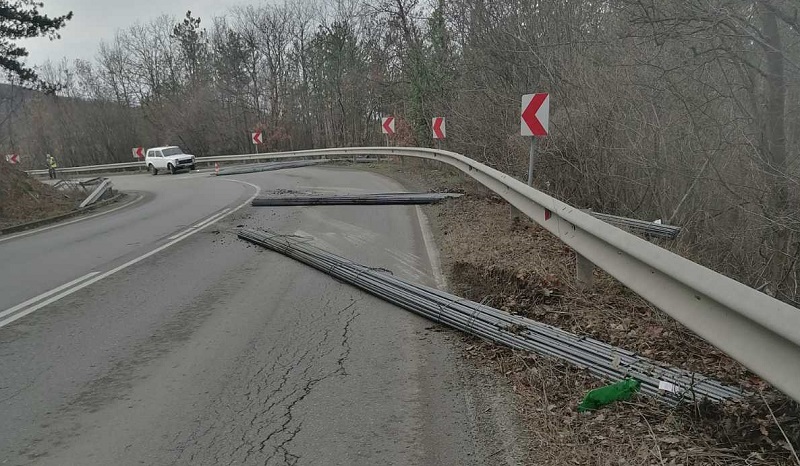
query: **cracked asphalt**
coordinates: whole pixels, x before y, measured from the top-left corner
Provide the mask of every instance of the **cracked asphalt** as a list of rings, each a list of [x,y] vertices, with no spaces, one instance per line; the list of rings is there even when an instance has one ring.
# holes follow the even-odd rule
[[[519,464],[514,440],[518,433],[503,390],[461,358],[457,335],[280,255],[237,240],[236,227],[264,228],[311,237],[322,247],[371,266],[386,268],[405,278],[437,287],[435,249],[420,222],[420,210],[407,206],[358,206],[254,208],[248,206],[168,248],[0,328],[0,464],[72,465],[185,464],[340,465]],[[176,177],[114,176],[115,186],[147,194],[142,202],[129,209],[0,244],[0,259],[13,257],[16,262],[0,261],[0,279],[5,280],[0,311],[87,272],[104,270],[161,245],[176,234],[225,206],[231,209],[253,193],[254,187],[195,174]],[[229,177],[269,190],[341,192],[399,191],[403,187],[377,174],[337,167],[312,167]],[[51,261],[41,249],[56,249]]]

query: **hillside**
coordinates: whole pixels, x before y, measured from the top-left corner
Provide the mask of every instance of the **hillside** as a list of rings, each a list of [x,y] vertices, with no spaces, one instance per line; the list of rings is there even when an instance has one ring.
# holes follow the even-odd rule
[[[8,163],[0,162],[0,228],[16,224],[40,219],[67,212],[75,208],[75,201],[66,195],[31,177]]]

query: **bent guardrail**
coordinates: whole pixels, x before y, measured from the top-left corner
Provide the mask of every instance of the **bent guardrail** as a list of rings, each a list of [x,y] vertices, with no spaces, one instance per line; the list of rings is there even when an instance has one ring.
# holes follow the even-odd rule
[[[706,340],[746,366],[795,400],[800,400],[800,310],[595,218],[591,215],[535,189],[506,174],[454,152],[421,148],[360,147],[324,149],[266,154],[233,155],[197,158],[197,162],[213,162],[299,158],[351,157],[372,155],[412,157],[438,161],[457,168],[493,191],[576,251],[579,267],[591,263],[607,272],[632,290]],[[143,165],[137,162],[133,164],[115,164],[91,167],[76,167],[76,172],[99,167]]]
[[[80,203],[79,208],[84,208],[98,201],[112,186],[111,182],[107,179],[103,179],[101,183]]]

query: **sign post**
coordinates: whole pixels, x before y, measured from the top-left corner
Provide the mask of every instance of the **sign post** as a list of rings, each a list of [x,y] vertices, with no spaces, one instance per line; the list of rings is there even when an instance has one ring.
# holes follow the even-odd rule
[[[529,163],[527,177],[527,182],[528,186],[533,186],[533,176],[535,155],[536,141],[534,137],[530,137],[529,158]]]
[[[390,136],[395,134],[395,119],[392,115],[387,117],[383,117],[381,125],[382,133],[385,134],[386,147],[390,147]]]
[[[533,184],[535,151],[535,138],[548,136],[549,116],[549,94],[545,93],[538,93],[536,94],[528,94],[522,96],[521,109],[521,136],[530,136],[529,164],[527,185],[532,186]]]
[[[389,136],[390,136],[395,134],[395,118],[392,116],[382,118],[381,129],[382,127],[382,133],[386,135],[386,142],[387,148],[389,145]]]
[[[251,141],[254,145],[254,154],[258,153],[258,144],[262,144],[263,142],[263,133],[260,129],[251,133]]]

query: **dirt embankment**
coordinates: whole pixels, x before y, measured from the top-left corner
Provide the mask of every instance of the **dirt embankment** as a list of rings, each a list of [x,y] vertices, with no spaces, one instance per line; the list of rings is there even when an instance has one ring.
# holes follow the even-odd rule
[[[513,351],[465,336],[466,357],[491,364],[507,380],[517,395],[514,405],[526,422],[531,440],[530,449],[537,464],[668,464],[673,465],[800,464],[791,448],[800,444],[800,408],[793,402],[665,314],[657,310],[602,271],[596,271],[596,285],[588,291],[575,286],[575,253],[547,232],[527,219],[515,218],[505,201],[453,170],[408,161],[404,165],[382,164],[370,168],[400,181],[410,189],[465,192],[468,196],[425,208],[430,218],[451,291],[469,298],[631,350],[651,358],[737,384],[756,394],[748,400],[724,405],[701,404],[671,409],[643,396],[584,415],[577,414],[576,407],[587,391],[605,384],[580,369],[536,355]]]
[[[10,164],[0,161],[0,228],[41,219],[68,212],[74,209],[76,201],[74,196],[61,192],[27,175]]]

